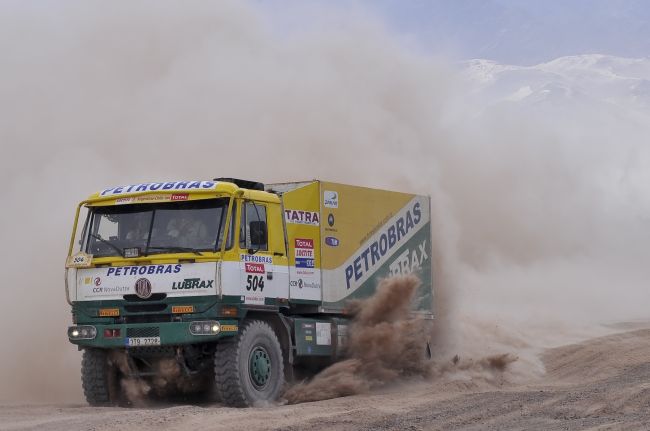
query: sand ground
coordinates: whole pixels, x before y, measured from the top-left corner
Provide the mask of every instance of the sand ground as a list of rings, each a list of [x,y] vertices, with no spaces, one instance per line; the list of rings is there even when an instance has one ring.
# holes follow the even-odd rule
[[[196,431],[203,430],[353,430],[650,430],[650,329],[629,329],[619,333],[547,350],[542,357],[547,371],[544,377],[518,383],[487,384],[471,380],[439,380],[412,382],[375,393],[302,404],[249,409],[233,409],[217,405],[201,406],[160,406],[153,408],[92,408],[85,405],[0,405],[0,430],[124,430],[129,429],[148,430],[183,429]]]

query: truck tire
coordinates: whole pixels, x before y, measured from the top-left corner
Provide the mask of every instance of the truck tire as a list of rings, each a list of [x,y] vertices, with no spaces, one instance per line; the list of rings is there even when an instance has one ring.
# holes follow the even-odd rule
[[[85,397],[89,405],[94,406],[101,406],[116,405],[118,401],[117,398],[118,377],[116,367],[108,360],[108,352],[104,350],[88,348],[83,350],[82,367],[82,385]]]
[[[269,325],[262,321],[253,320],[244,323],[238,335],[231,341],[223,341],[217,344],[215,359],[215,376],[217,396],[224,404],[234,407],[246,407],[263,405],[278,398],[284,386],[284,372],[282,351],[277,336]]]

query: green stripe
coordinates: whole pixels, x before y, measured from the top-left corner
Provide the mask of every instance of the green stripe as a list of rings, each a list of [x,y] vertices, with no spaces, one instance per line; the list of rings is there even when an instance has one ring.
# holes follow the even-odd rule
[[[351,299],[359,299],[366,298],[374,294],[377,285],[382,278],[386,278],[390,276],[390,265],[394,263],[398,257],[406,250],[410,251],[409,256],[422,259],[419,246],[426,240],[426,244],[425,249],[427,257],[420,265],[420,269],[414,272],[420,279],[422,283],[415,295],[415,302],[413,306],[414,310],[419,311],[432,312],[433,306],[432,268],[431,251],[430,221],[420,228],[418,232],[410,239],[395,251],[391,253],[386,262],[379,267],[372,276],[353,292],[344,299],[340,301],[322,303],[326,307],[337,309],[342,309],[347,301]]]

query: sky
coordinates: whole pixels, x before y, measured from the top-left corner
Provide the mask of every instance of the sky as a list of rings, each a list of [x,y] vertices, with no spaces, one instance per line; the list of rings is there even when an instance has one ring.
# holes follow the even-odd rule
[[[642,0],[452,0],[319,0],[308,2],[294,0],[258,1],[262,8],[266,9],[283,31],[309,28],[334,6],[358,14],[364,13],[372,15],[411,44],[427,52],[461,60],[476,58],[483,58],[516,65],[533,65],[563,56],[596,53],[625,57],[647,57],[650,53],[650,2]]]

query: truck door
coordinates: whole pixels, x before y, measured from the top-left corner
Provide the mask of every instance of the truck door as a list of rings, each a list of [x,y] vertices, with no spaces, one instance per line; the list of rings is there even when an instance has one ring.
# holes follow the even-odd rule
[[[241,200],[239,241],[240,255],[240,285],[245,304],[256,305],[277,305],[277,299],[288,299],[289,288],[288,265],[280,205],[275,203]]]

